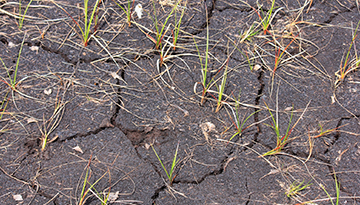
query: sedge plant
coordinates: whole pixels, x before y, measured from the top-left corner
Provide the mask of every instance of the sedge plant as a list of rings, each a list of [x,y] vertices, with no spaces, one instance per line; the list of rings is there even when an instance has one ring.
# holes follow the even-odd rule
[[[298,119],[291,128],[291,124],[293,116],[293,108],[292,106],[291,114],[288,126],[286,131],[284,135],[281,135],[280,132],[278,114],[278,106],[276,106],[276,110],[275,117],[268,106],[264,100],[264,103],[270,114],[271,119],[272,121],[270,125],[268,124],[264,124],[272,128],[275,132],[277,141],[276,143],[276,147],[273,149],[258,157],[262,157],[270,155],[274,155],[280,153],[281,151],[288,142],[290,136],[292,131],[296,126],[302,118],[311,102],[310,100],[309,102],[304,110]],[[278,98],[276,98],[276,105],[278,105]]]
[[[27,11],[31,4],[33,0],[30,0],[30,1],[25,8],[23,15],[22,12],[22,7],[21,0],[19,2],[19,15],[20,19],[19,17],[18,28],[21,29],[22,29],[24,20],[25,18],[25,14],[26,16]]]
[[[54,1],[52,1],[53,3],[67,14],[77,26],[81,33],[80,35],[75,29],[75,31],[82,39],[83,44],[85,47],[87,46],[91,36],[91,26],[94,22],[94,32],[92,33],[95,33],[97,28],[98,22],[98,17],[99,7],[102,1],[103,0],[96,0],[95,4],[91,12],[90,17],[89,14],[90,9],[89,6],[89,0],[84,0],[84,9],[83,7],[84,15],[84,28],[81,27],[78,21],[75,20],[64,8],[59,5]]]
[[[110,195],[110,188],[107,194],[105,193],[102,194],[97,191],[94,186],[103,178],[108,174],[110,177],[110,172],[109,170],[106,172],[99,178],[94,182],[92,183],[90,182],[92,173],[90,166],[92,157],[92,155],[91,155],[88,163],[85,169],[85,174],[81,192],[80,195],[79,201],[77,203],[78,205],[82,205],[86,204],[87,199],[93,195],[101,201],[101,205],[105,205],[108,204],[108,200]],[[91,193],[92,195],[89,194]],[[100,196],[103,195],[102,197]]]
[[[132,4],[131,5],[131,0],[128,0],[127,3],[127,9],[125,9],[125,6],[122,6],[115,0],[112,1],[121,8],[124,12],[126,14],[128,26],[130,27],[131,25],[131,14],[134,7],[135,0],[133,0]]]
[[[263,11],[264,10],[261,10],[262,14],[262,16],[260,15],[258,11],[253,8],[258,15],[262,25],[264,34],[269,33],[271,36],[271,32],[269,31],[269,27],[271,23],[271,22],[275,15],[272,15],[274,9],[275,4],[275,0],[273,0],[270,8],[267,13],[266,15]]]
[[[338,129],[347,125],[348,124],[345,124],[341,126],[330,129],[324,130],[321,124],[319,122],[320,131],[317,131],[315,136],[311,136],[309,131],[308,139],[309,137],[309,154],[307,159],[305,160],[307,161],[309,160],[312,154],[312,153],[314,146],[314,141],[313,139],[319,138],[334,132],[338,130]]]
[[[297,36],[293,37],[290,43],[282,50],[280,47],[278,48],[275,47],[275,60],[273,72],[273,78],[275,73],[275,72],[277,69],[282,59],[283,54],[285,53],[289,46],[293,43],[299,34],[297,34]]]
[[[276,114],[275,118],[272,112],[271,111],[271,110],[266,103],[265,101],[264,103],[270,114],[272,121],[270,125],[269,124],[265,124],[268,126],[272,128],[275,132],[277,140],[276,147],[272,150],[262,155],[262,156],[273,155],[278,153],[281,152],[282,148],[286,145],[293,128],[291,128],[291,123],[293,116],[293,111],[291,111],[291,114],[288,126],[286,131],[284,135],[281,135],[280,132],[278,117],[278,110],[276,110]]]
[[[244,127],[244,126],[246,123],[250,118],[252,116],[262,110],[258,109],[254,112],[249,115],[245,118],[245,115],[242,121],[240,118],[242,118],[241,117],[239,113],[240,103],[240,93],[242,92],[239,92],[239,94],[238,98],[234,97],[235,101],[235,109],[227,103],[226,104],[230,109],[233,115],[234,119],[232,119],[231,115],[229,115],[235,127],[237,132],[233,135],[232,135],[228,141],[229,143],[234,137],[239,136],[241,136],[243,132],[254,124]]]
[[[172,159],[171,169],[168,171],[160,158],[152,144],[151,146],[157,158],[166,174],[167,177],[169,181],[169,185],[171,186],[176,176],[177,175],[173,176],[177,163],[178,165],[179,159],[177,161],[177,156],[179,145],[179,143],[178,142],[176,149],[173,160]]]
[[[60,123],[61,120],[65,110],[65,104],[66,106],[67,102],[62,102],[61,100],[57,100],[55,104],[55,108],[51,116],[48,120],[45,120],[45,118],[43,115],[43,122],[42,126],[40,126],[38,125],[40,131],[42,135],[41,138],[41,151],[44,151],[46,147],[47,144],[54,141],[57,137],[54,138],[50,140],[48,139],[50,134],[57,128]]]
[[[5,63],[1,57],[0,56],[0,60],[5,69],[8,76],[9,81],[8,81],[4,79],[0,79],[0,81],[4,83],[9,86],[10,89],[7,91],[1,103],[0,108],[0,112],[1,112],[0,116],[0,120],[1,120],[10,100],[10,96],[11,91],[16,91],[17,81],[17,76],[20,59],[20,58],[24,43],[26,34],[25,34],[22,41],[18,55],[17,61],[16,62],[15,69],[13,73],[13,77],[11,77],[10,71],[7,67]],[[0,133],[5,130],[1,129],[0,128]]]
[[[258,31],[258,27],[260,26],[256,26],[255,23],[253,23],[250,28],[241,34],[242,33],[239,33],[241,37],[240,43],[242,43],[246,41],[251,41],[251,38],[257,35],[260,31],[259,29]]]
[[[335,170],[333,170],[334,178],[335,181],[335,185],[336,197],[331,197],[331,196],[325,188],[324,185],[320,184],[319,185],[323,190],[326,194],[328,198],[328,199],[331,203],[331,205],[337,205],[339,204],[340,194],[340,182],[338,182],[336,175]],[[324,199],[317,199],[319,200],[313,200],[300,203],[296,204],[297,205],[310,204],[314,204],[315,202],[316,201],[324,201]],[[337,199],[336,200],[334,203],[333,199]]]
[[[155,3],[155,0],[153,0],[152,3],[153,3],[154,17],[154,18],[150,15],[149,15],[155,25],[156,32],[156,36],[155,39],[147,34],[148,37],[155,43],[156,47],[157,50],[161,49],[161,44],[162,40],[166,33],[169,27],[165,30],[167,23],[170,18],[176,9],[180,1],[177,2],[171,11],[168,15],[164,23],[163,23],[161,27],[157,15]],[[180,27],[180,24],[177,25]]]
[[[360,67],[360,56],[359,58],[356,51],[355,42],[357,35],[357,31],[359,27],[360,23],[360,21],[359,21],[353,35],[352,36],[352,40],[347,52],[344,63],[343,64],[340,68],[335,74],[337,78],[336,82],[335,80],[335,85],[337,85],[344,80],[346,75]],[[351,58],[350,55],[351,49],[354,44],[355,52],[355,56],[351,61],[350,58]]]

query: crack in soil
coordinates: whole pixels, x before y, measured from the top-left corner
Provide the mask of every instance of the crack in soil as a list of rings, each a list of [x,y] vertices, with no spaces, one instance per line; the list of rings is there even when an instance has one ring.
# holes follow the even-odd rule
[[[249,194],[248,193],[248,198],[246,202],[245,201],[245,205],[248,205],[249,204],[251,200],[250,201],[252,193],[249,191],[248,186],[248,182],[246,177],[245,179],[245,186],[246,190]]]
[[[329,175],[331,175],[335,182],[338,183],[339,183],[339,187],[340,191],[341,191],[345,193],[350,197],[355,196],[353,195],[355,194],[345,190],[345,189],[339,181],[340,177],[338,175],[335,179],[334,170],[334,166],[332,165],[327,165],[327,166],[329,170]],[[334,141],[333,139],[330,146],[329,144],[328,150],[327,148],[325,152],[324,153],[324,154],[328,153],[330,148],[339,140],[341,136],[341,133],[338,129],[334,137]],[[344,120],[349,120],[356,117],[360,117],[360,115],[356,115],[354,116],[346,117],[342,117],[338,122],[336,127],[340,127],[343,123]],[[359,201],[359,199],[354,198],[355,201]],[[328,160],[327,163],[330,164],[330,160]]]
[[[260,105],[260,100],[263,94],[264,86],[265,88],[265,83],[263,79],[264,75],[264,72],[262,67],[261,70],[259,72],[257,79],[260,85],[260,87],[257,92],[257,95],[255,99],[255,105],[258,106]],[[254,135],[254,136],[254,142],[249,142],[251,143],[247,146],[251,147],[255,144],[253,143],[255,142],[258,142],[258,137],[261,132],[261,127],[259,121],[259,108],[254,108],[254,112],[256,112],[254,115],[254,123],[256,123],[257,131]]]
[[[181,184],[179,183],[186,184],[195,184],[197,185],[201,183],[209,176],[216,176],[222,174],[224,171],[224,167],[226,166],[228,158],[230,157],[226,156],[223,159],[220,164],[220,168],[216,170],[211,171],[211,172],[206,174],[198,180],[189,181],[185,180],[180,180],[178,181],[174,180],[172,184]],[[156,200],[159,196],[160,192],[164,190],[166,187],[166,185],[163,185],[163,186],[157,189],[154,194],[151,198],[153,201],[152,205],[153,204],[156,204]],[[151,163],[153,167],[157,167]],[[158,173],[160,175],[161,175],[159,171]]]
[[[228,10],[234,10],[242,12],[249,12],[253,11],[253,9],[248,7],[241,7],[243,8],[236,7],[232,5],[226,5],[228,6],[220,7],[219,7],[214,8],[220,12],[222,12]]]
[[[206,0],[205,1],[205,9],[207,9],[207,16],[205,16],[205,22],[200,25],[200,28],[192,32],[189,32],[193,35],[196,35],[200,33],[209,25],[210,25],[210,20],[213,14],[214,9],[215,11],[216,0],[211,0],[211,5],[209,6],[206,5]]]

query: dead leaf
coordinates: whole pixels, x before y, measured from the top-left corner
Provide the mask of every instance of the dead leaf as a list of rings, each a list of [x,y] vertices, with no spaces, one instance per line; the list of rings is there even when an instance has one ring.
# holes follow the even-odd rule
[[[114,202],[119,196],[119,191],[115,192],[110,192],[108,196],[109,203],[110,202]]]
[[[58,137],[58,135],[55,136],[55,137],[50,140],[47,141],[47,143],[51,143],[55,141]]]
[[[153,129],[153,127],[147,126],[146,126],[144,130],[145,134],[146,134],[152,131]]]
[[[122,80],[121,79],[121,78],[116,72],[112,72],[110,73],[113,78],[116,79]]]
[[[37,54],[39,50],[39,47],[37,46],[31,46],[30,49],[32,51],[36,51]]]
[[[31,117],[30,117],[26,119],[27,123],[29,124],[34,122],[38,122],[35,118]]]
[[[45,89],[44,92],[46,95],[50,95],[52,93],[52,89],[50,87],[49,89]]]
[[[74,149],[76,151],[81,153],[82,155],[83,153],[82,149],[78,146],[71,148]]]
[[[19,194],[15,194],[17,195],[13,195],[13,199],[16,201],[23,201],[23,199],[21,195]]]
[[[262,68],[261,67],[261,66],[257,64],[256,64],[253,69],[256,71],[257,71]]]
[[[202,123],[200,126],[201,129],[204,135],[207,142],[210,142],[208,141],[209,137],[209,133],[212,132],[216,132],[215,128],[217,127],[212,123],[210,122],[204,122],[206,123]]]
[[[13,42],[10,41],[8,44],[9,47],[12,48],[16,46]]]
[[[335,96],[331,96],[331,104],[335,103]]]
[[[288,107],[284,109],[286,110],[284,111],[290,111],[294,108],[292,107]]]
[[[146,150],[148,150],[150,148],[150,144],[146,143],[144,145]]]

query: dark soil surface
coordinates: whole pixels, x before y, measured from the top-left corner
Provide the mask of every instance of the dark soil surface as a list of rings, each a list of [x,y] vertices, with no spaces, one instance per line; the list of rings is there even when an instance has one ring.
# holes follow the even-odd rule
[[[136,0],[144,9],[142,19],[133,13],[130,28],[123,10],[112,1],[102,1],[99,7],[97,27],[86,47],[82,41],[80,30],[74,22],[60,7],[64,8],[83,29],[84,22],[83,1],[32,1],[21,29],[19,29],[19,1],[1,0],[0,5],[0,97],[1,103],[0,132],[0,201],[4,204],[99,204],[111,194],[106,204],[334,204],[360,204],[360,73],[356,70],[360,62],[359,52],[360,38],[354,34],[360,18],[360,2],[356,0],[275,0],[275,7],[271,11],[271,1],[231,0],[182,1],[176,11],[178,21],[182,10],[186,8],[182,19],[176,51],[172,48],[175,14],[170,16],[159,51],[151,39],[156,37],[154,5],[160,29],[176,2],[170,0],[158,1]],[[209,31],[209,54],[207,78],[209,89],[202,104],[202,67],[205,62],[207,27]],[[274,119],[279,127],[280,137],[285,136],[288,126],[291,133],[285,145],[275,155],[261,156],[277,147],[277,138]],[[221,109],[216,113],[218,93],[225,71],[227,75]],[[154,150],[169,173],[175,154],[178,161],[170,181]],[[268,29],[265,33],[261,22],[271,12],[271,20]],[[241,135],[236,135],[236,114],[240,123],[245,122]],[[351,70],[339,82],[338,71],[343,67]],[[246,39],[243,34],[251,30],[253,24],[256,34]],[[22,13],[29,1],[22,2]],[[46,147],[41,149],[46,135],[47,139]],[[128,3],[117,1],[126,8]],[[198,52],[203,56],[201,65]],[[10,86],[15,77],[15,87]],[[90,1],[91,9],[96,1]]]

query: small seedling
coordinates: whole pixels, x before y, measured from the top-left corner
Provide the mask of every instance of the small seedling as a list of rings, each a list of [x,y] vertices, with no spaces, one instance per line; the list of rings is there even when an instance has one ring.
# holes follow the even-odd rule
[[[297,36],[293,37],[293,39],[291,41],[283,50],[279,47],[278,50],[275,46],[275,60],[273,72],[273,77],[275,73],[275,72],[277,69],[281,61],[283,55],[291,44],[293,43],[299,34]]]
[[[241,34],[240,32],[239,34],[241,37],[240,43],[243,43],[245,41],[251,41],[251,39],[252,37],[257,35],[260,31],[259,29],[258,31],[258,27],[257,25],[256,27],[254,22],[249,29]]]
[[[262,155],[262,156],[273,155],[278,153],[282,151],[281,150],[287,143],[287,141],[293,129],[292,127],[291,129],[291,123],[293,115],[293,111],[291,111],[291,114],[289,122],[285,135],[281,136],[280,131],[278,119],[278,113],[276,110],[276,119],[274,116],[271,111],[271,110],[266,103],[267,102],[264,102],[269,112],[272,119],[272,121],[271,125],[265,124],[268,126],[272,128],[275,132],[277,139],[276,148]]]
[[[344,60],[343,66],[340,66],[340,69],[334,74],[336,75],[338,79],[335,81],[335,85],[338,86],[340,82],[342,82],[345,78],[346,75],[360,67],[360,57],[357,56],[356,48],[355,50],[355,54],[354,58],[350,61],[350,55],[351,49],[354,43],[354,49],[355,47],[355,40],[357,36],[357,31],[359,27],[360,23],[360,21],[359,21],[356,28],[352,38],[352,40],[346,55],[345,62]]]
[[[154,18],[150,15],[149,15],[155,25],[156,31],[156,39],[155,39],[147,34],[147,35],[156,45],[156,49],[161,49],[161,44],[162,40],[166,33],[169,28],[169,25],[165,31],[165,28],[166,26],[168,21],[180,2],[179,0],[175,5],[172,10],[167,17],[164,23],[160,29],[159,21],[158,21],[156,9],[155,5],[155,1],[153,0],[152,3],[153,1]],[[180,27],[180,24],[179,25]]]
[[[252,116],[258,112],[262,111],[260,109],[255,111],[245,118],[245,115],[243,120],[240,119],[239,109],[240,105],[240,91],[239,94],[238,98],[234,97],[235,101],[235,112],[234,110],[230,105],[226,103],[232,112],[234,118],[233,120],[230,114],[230,117],[237,131],[228,141],[229,142],[235,137],[238,135],[241,136],[243,132],[254,124],[252,124],[244,128],[243,128],[245,124],[250,118]]]
[[[97,28],[98,22],[98,15],[99,7],[102,1],[103,0],[96,0],[96,2],[91,13],[90,18],[89,17],[88,13],[90,8],[88,6],[89,0],[84,0],[84,30],[80,25],[64,8],[59,5],[54,1],[52,1],[55,5],[64,11],[72,20],[76,25],[80,31],[81,32],[81,36],[75,29],[75,31],[78,35],[82,37],[83,44],[85,47],[87,46],[91,36],[90,32],[91,30],[91,26],[94,20],[94,33],[95,33]]]
[[[107,194],[103,193],[104,194],[99,193],[94,187],[98,182],[108,174],[110,177],[110,170],[109,170],[106,172],[99,178],[93,183],[90,182],[92,172],[90,167],[92,156],[92,154],[86,167],[85,175],[83,183],[82,190],[80,195],[80,199],[78,203],[76,204],[81,205],[82,205],[86,204],[86,200],[92,195],[88,196],[89,192],[101,201],[101,205],[105,205],[108,204],[108,200],[110,195],[110,188]],[[100,196],[104,195],[103,196],[103,197]]]
[[[276,147],[272,150],[267,152],[261,156],[259,157],[262,157],[270,155],[274,155],[281,152],[282,148],[288,143],[289,137],[292,131],[298,123],[302,118],[311,102],[310,100],[309,102],[304,110],[298,119],[291,128],[291,124],[293,116],[293,106],[292,109],[291,114],[288,126],[286,131],[284,135],[281,135],[280,132],[278,114],[278,98],[276,98],[276,114],[275,118],[274,116],[271,111],[271,110],[265,102],[264,103],[268,110],[270,114],[272,121],[271,125],[265,124],[268,126],[272,128],[275,132],[277,139]]]
[[[20,16],[18,26],[19,29],[22,29],[24,20],[25,18],[25,14],[26,16],[27,11],[30,6],[32,2],[32,0],[30,0],[30,1],[26,7],[24,12],[22,15],[22,11],[21,0],[19,2],[19,18]]]
[[[133,0],[132,6],[131,4],[131,0],[128,0],[127,3],[127,9],[124,9],[126,8],[122,6],[115,0],[112,1],[116,4],[123,10],[127,17],[128,26],[130,27],[131,25],[131,14],[134,6],[135,0]]]
[[[169,181],[169,185],[171,186],[176,176],[176,175],[173,177],[174,172],[175,168],[179,161],[179,158],[177,161],[176,157],[177,158],[178,149],[179,147],[179,143],[178,142],[177,146],[174,156],[171,166],[171,168],[169,172],[168,172],[159,156],[158,155],[155,149],[152,144],[151,146],[157,158],[161,165],[167,176]]]
[[[20,59],[21,54],[23,47],[26,35],[27,34],[25,34],[22,41],[18,56],[16,64],[14,73],[14,77],[12,79],[11,77],[9,69],[6,66],[4,62],[0,56],[0,61],[1,61],[6,71],[10,82],[6,82],[5,80],[0,79],[0,81],[5,82],[3,83],[7,84],[14,92],[16,89],[17,82],[16,81],[18,70]]]
[[[289,189],[285,192],[286,196],[290,198],[291,197],[298,194],[298,192],[302,191],[303,190],[313,184],[311,183],[310,185],[310,180],[307,184],[303,185],[304,184],[304,180],[301,182],[294,181],[290,186]]]
[[[275,7],[274,8],[275,2],[275,0],[273,0],[272,3],[271,7],[270,8],[267,13],[266,15],[263,11],[264,10],[261,10],[262,14],[262,17],[259,13],[259,12],[252,7],[258,15],[260,20],[261,20],[261,23],[263,28],[264,34],[269,33],[271,36],[271,32],[269,31],[269,27],[271,23],[271,22],[275,15],[272,16],[273,11]]]
[[[329,129],[324,131],[322,126],[319,122],[320,132],[318,135],[311,137],[314,138],[318,138],[328,134],[334,132],[340,128],[345,126],[348,124],[345,124],[341,126],[335,128]]]
[[[44,150],[46,147],[47,143],[53,142],[57,137],[54,138],[50,140],[48,140],[49,135],[55,130],[60,123],[61,120],[65,110],[65,104],[66,106],[67,102],[62,102],[61,100],[57,100],[55,104],[55,108],[51,117],[47,120],[46,121],[44,115],[43,118],[43,124],[41,127],[38,125],[40,131],[42,135],[41,140],[41,151],[45,151]]]

